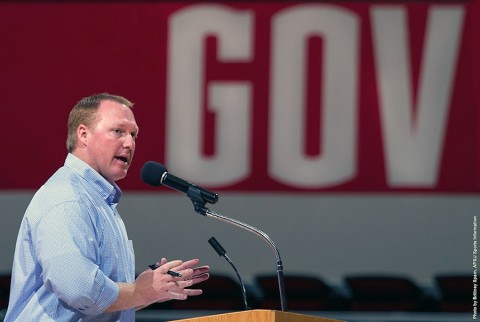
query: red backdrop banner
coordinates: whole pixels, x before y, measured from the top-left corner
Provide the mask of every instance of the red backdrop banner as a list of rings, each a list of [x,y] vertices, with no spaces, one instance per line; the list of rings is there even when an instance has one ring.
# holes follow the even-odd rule
[[[95,2],[71,1],[39,2],[0,2],[0,131],[4,149],[0,178],[0,189],[36,189],[62,164],[65,157],[66,124],[69,111],[80,98],[98,92],[109,92],[125,96],[135,102],[135,114],[140,130],[134,163],[127,178],[118,183],[123,189],[150,190],[139,178],[141,166],[149,159],[164,163],[173,174],[206,187],[227,191],[306,192],[392,192],[479,193],[479,137],[480,11],[477,1],[246,2]]]

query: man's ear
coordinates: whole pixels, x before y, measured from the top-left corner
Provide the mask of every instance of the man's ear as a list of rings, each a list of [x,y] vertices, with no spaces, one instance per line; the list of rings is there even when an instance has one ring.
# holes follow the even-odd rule
[[[88,127],[86,125],[82,124],[80,124],[77,129],[77,139],[81,146],[87,146],[87,139],[89,131]]]

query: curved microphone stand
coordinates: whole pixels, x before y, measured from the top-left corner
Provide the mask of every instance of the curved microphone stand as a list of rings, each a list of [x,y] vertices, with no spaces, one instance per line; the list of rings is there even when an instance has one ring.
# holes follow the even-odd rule
[[[203,198],[199,190],[193,185],[188,188],[187,195],[191,200],[194,206],[194,210],[198,213],[202,215],[235,225],[259,236],[265,240],[272,248],[276,257],[277,263],[277,275],[279,287],[281,306],[281,311],[287,311],[287,305],[285,291],[283,271],[283,266],[279,251],[275,244],[269,236],[265,233],[257,228],[234,219],[220,215],[210,210],[205,206],[206,202]]]

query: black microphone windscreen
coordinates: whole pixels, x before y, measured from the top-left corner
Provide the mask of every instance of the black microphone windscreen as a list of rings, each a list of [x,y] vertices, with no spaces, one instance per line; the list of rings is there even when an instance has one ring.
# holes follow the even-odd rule
[[[163,165],[154,161],[147,161],[143,166],[141,172],[141,177],[142,181],[148,184],[155,186],[159,186],[163,183],[161,183],[161,179],[164,174],[168,170]]]

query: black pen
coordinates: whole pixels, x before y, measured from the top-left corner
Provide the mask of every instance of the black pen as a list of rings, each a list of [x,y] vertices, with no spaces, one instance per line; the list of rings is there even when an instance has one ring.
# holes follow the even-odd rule
[[[168,270],[167,273],[168,274],[175,277],[181,277],[183,276],[179,273],[174,271]],[[160,268],[160,266],[156,264],[153,264],[148,266],[153,270],[157,269],[159,266]]]

